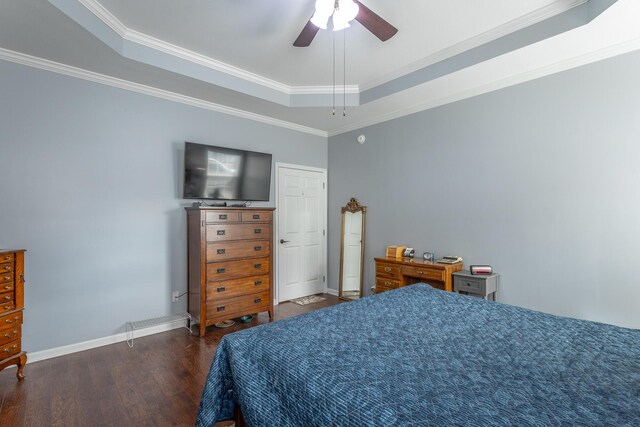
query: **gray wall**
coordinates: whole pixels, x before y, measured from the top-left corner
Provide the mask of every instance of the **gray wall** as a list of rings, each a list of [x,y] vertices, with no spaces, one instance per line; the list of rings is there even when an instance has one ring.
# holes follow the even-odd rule
[[[327,168],[327,139],[192,107],[6,62],[0,62],[0,247],[28,249],[26,260],[24,347],[27,351],[36,351],[124,332],[125,321],[143,319],[186,310],[186,302],[170,303],[170,291],[186,289],[185,248],[185,201],[181,199],[183,148],[184,140],[269,152],[276,161]],[[273,185],[270,206],[274,205]]]
[[[453,254],[463,256],[466,264],[489,263],[502,276],[499,301],[553,313],[640,328],[640,275],[637,268],[640,252],[640,51],[331,138],[329,142],[329,286],[338,288],[340,209],[353,195],[368,207],[365,276],[366,288],[374,283],[374,256],[383,256],[386,245],[403,244],[415,247],[418,254],[430,249],[438,256]],[[365,134],[368,140],[362,147],[355,142],[357,135]]]

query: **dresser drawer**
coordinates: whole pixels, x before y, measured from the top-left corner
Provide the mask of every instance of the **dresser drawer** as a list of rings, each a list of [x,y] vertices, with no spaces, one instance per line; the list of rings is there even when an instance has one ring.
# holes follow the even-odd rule
[[[15,302],[14,294],[13,290],[8,292],[4,292],[0,293],[0,305],[11,303]]]
[[[270,281],[270,275],[262,275],[260,276],[256,276],[217,282],[211,282],[207,283],[206,288],[207,292],[206,297],[206,301],[218,301],[221,299],[229,298],[256,292],[269,291]]]
[[[241,218],[242,222],[271,222],[272,218],[272,212],[241,212]]]
[[[229,319],[241,315],[248,313],[252,314],[261,312],[268,311],[270,294],[268,290],[261,292],[248,295],[240,296],[218,301],[207,301],[206,306],[206,312],[207,318],[216,319]]]
[[[413,277],[424,279],[429,279],[439,281],[443,281],[445,277],[445,271],[438,269],[431,269],[423,267],[403,266],[402,269],[402,274]]]
[[[21,344],[20,340],[17,340],[4,345],[0,346],[0,359],[1,359],[20,353],[21,349]]]
[[[22,311],[1,315],[0,316],[0,329],[2,330],[18,325],[22,325]]]
[[[5,272],[6,273],[10,273],[14,271],[14,267],[12,262],[10,263],[1,263],[0,266],[0,275],[6,276]]]
[[[206,238],[207,242],[227,241],[233,240],[256,239],[270,239],[270,225],[264,224],[213,224],[206,226]]]
[[[0,283],[13,282],[14,280],[14,273],[12,272],[7,273],[1,272],[0,273]]]
[[[11,291],[15,289],[15,284],[14,286],[13,280],[12,281],[8,282],[4,282],[0,283],[0,292],[4,292]],[[13,275],[11,275],[11,279],[14,279],[13,278]]]
[[[270,241],[238,241],[236,242],[207,243],[206,254],[206,258],[207,262],[222,261],[232,259],[252,257],[265,257],[270,255]]]
[[[0,304],[0,315],[7,312],[14,310],[15,310],[16,306],[15,305],[15,301],[12,301],[8,302],[4,302]],[[0,329],[5,325],[1,324],[0,324]]]
[[[400,280],[401,276],[401,272],[400,267],[392,264],[388,264],[376,263],[376,277],[385,277],[393,279]]]
[[[10,262],[14,260],[14,254],[12,253],[6,253],[1,255],[0,256],[0,263]]]
[[[220,223],[235,222],[239,222],[240,218],[240,212],[206,212],[205,219],[207,223]]]
[[[211,263],[207,264],[207,282],[212,281],[217,281],[240,277],[260,275],[270,272],[269,258],[256,258],[254,259]]]
[[[11,328],[2,330],[0,332],[0,346],[12,341],[16,340],[21,338],[21,326],[16,326]]]
[[[377,277],[376,280],[376,288],[379,287],[390,289],[396,289],[400,287],[400,282],[398,281],[392,280],[385,278],[381,278]]]

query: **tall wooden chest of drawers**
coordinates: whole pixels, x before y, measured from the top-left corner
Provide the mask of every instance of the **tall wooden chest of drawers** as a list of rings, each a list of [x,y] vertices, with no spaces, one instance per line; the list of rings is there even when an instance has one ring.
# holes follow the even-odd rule
[[[21,343],[24,303],[24,250],[0,250],[0,370],[12,365],[17,365],[18,369],[17,374],[18,381],[24,379],[23,369],[27,359],[26,352],[22,351]]]
[[[204,336],[206,327],[221,321],[262,312],[268,312],[271,319],[273,311],[273,208],[218,208],[195,207],[187,209],[188,255],[188,312],[199,321],[199,335]]]

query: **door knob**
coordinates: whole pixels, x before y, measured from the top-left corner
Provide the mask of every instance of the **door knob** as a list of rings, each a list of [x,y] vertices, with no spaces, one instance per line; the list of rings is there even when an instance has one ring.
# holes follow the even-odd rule
[[[282,244],[290,242],[289,241],[284,239],[280,239],[280,243]]]

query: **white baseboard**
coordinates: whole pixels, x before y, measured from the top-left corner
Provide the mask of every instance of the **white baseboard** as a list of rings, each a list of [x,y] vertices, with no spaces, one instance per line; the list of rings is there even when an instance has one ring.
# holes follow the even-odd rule
[[[54,348],[28,353],[28,364],[48,359],[112,344],[123,342],[127,339],[125,331],[118,334]],[[168,324],[163,324],[139,330],[134,331],[134,349],[135,347],[135,339],[154,334],[164,332],[182,327],[186,327],[186,321],[182,322],[175,322]]]
[[[338,296],[338,290],[333,289],[329,288],[328,287],[326,293],[330,295],[337,296]]]

